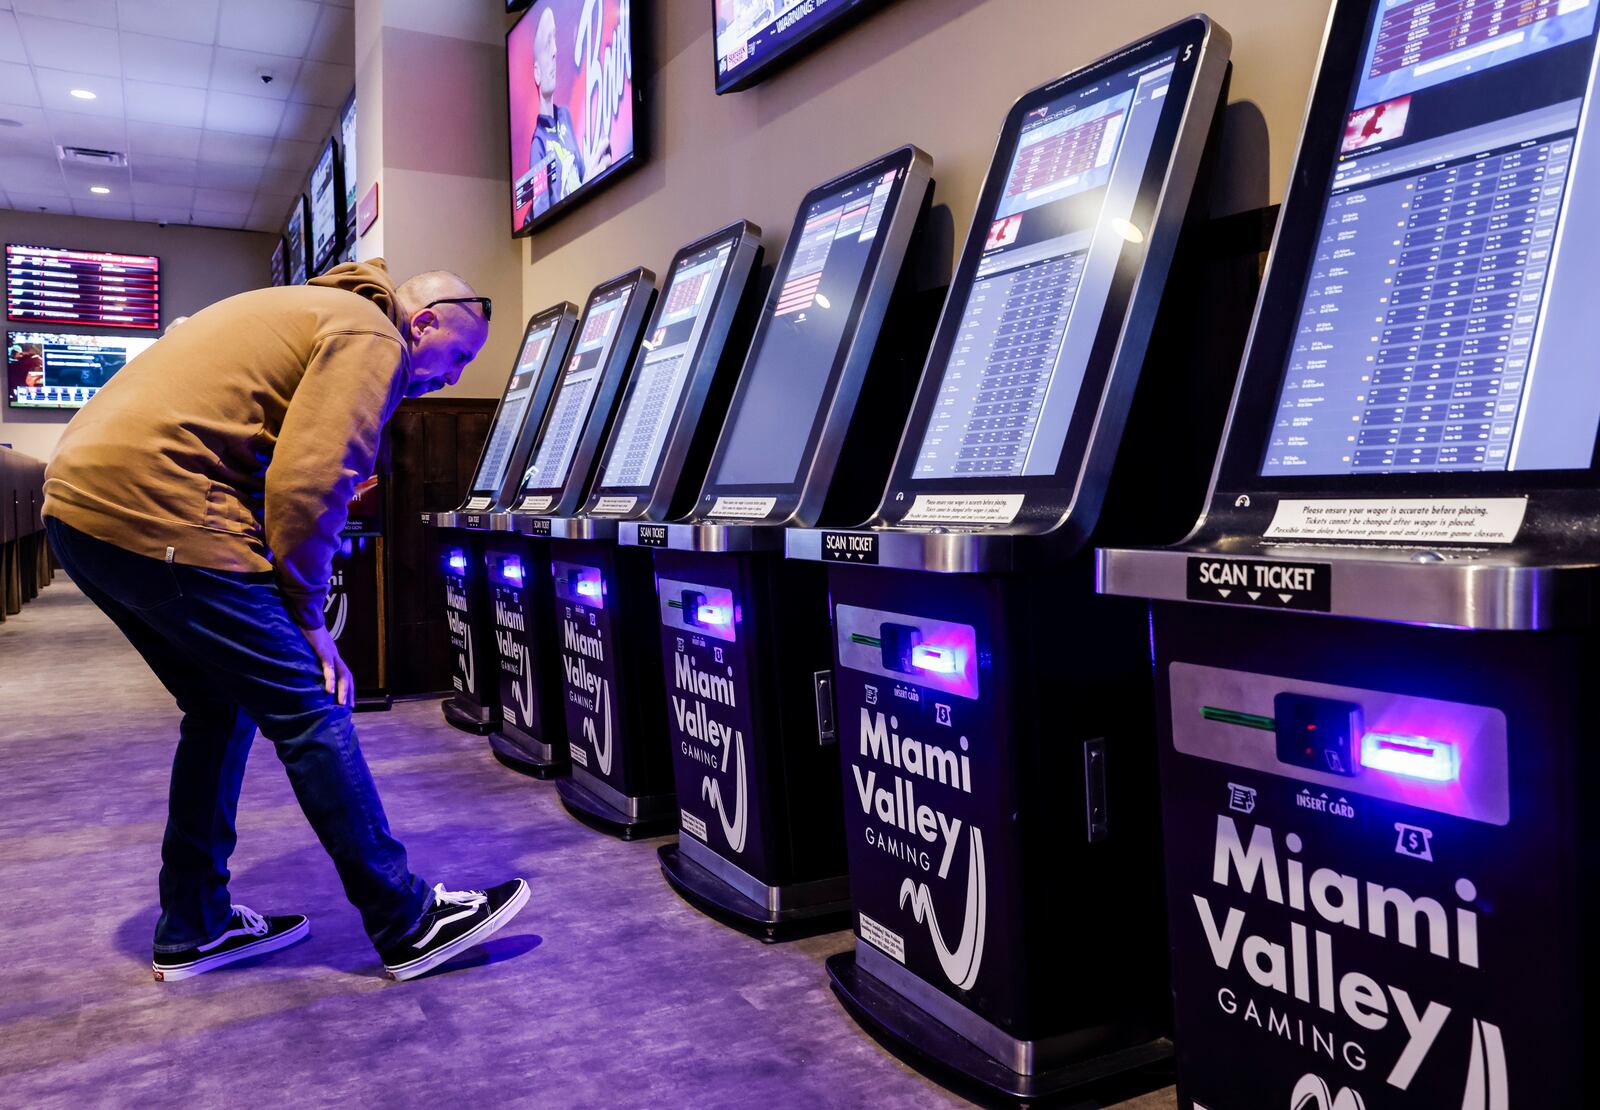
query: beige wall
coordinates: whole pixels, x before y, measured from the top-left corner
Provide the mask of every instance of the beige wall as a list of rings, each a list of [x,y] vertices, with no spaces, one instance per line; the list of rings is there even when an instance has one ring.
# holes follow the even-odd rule
[[[216,301],[239,292],[267,285],[270,280],[270,256],[277,237],[264,233],[109,220],[0,209],[0,242],[156,255],[161,258],[162,325],[178,316],[191,314]],[[0,443],[11,443],[20,451],[44,459],[50,457],[72,410],[19,410],[0,404]],[[85,334],[119,334],[151,336],[156,333],[120,329],[84,328]],[[39,326],[41,330],[71,331],[68,326]]]
[[[438,396],[493,397],[503,390],[522,330],[520,248],[509,237],[506,122],[504,79],[504,9],[492,1],[438,3],[434,0],[358,0],[356,7],[359,186],[362,196],[375,180],[380,188],[380,218],[356,245],[359,259],[382,254],[397,279],[425,269],[444,268],[460,273],[498,305],[487,344],[456,386]]]
[[[638,264],[662,271],[679,245],[740,217],[760,223],[774,258],[800,198],[812,185],[901,144],[912,141],[933,155],[937,202],[950,208],[961,243],[1004,113],[1019,94],[1196,10],[1193,0],[897,0],[816,52],[752,90],[718,98],[713,92],[710,4],[700,0],[651,4],[656,15],[651,35],[655,73],[634,71],[650,99],[652,160],[524,244],[523,317],[561,298],[581,303],[592,284]],[[1221,214],[1281,199],[1327,11],[1327,0],[1213,0],[1205,9],[1233,35],[1235,68],[1224,140],[1226,176],[1212,200]],[[509,362],[494,366],[494,379],[503,385]]]

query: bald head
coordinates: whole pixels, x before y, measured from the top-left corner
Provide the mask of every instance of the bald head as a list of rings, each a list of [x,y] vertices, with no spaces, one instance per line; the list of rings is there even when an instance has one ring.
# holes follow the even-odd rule
[[[435,303],[446,299],[477,296],[474,289],[465,279],[450,271],[436,270],[417,274],[400,285],[396,293],[403,332],[410,348],[411,382],[406,395],[416,397],[457,382],[466,365],[473,360],[487,339],[488,323],[482,306],[474,303]]]
[[[546,7],[540,13],[535,33],[533,59],[535,81],[539,89],[542,108],[548,110],[552,100],[557,79],[556,22],[552,7]]]

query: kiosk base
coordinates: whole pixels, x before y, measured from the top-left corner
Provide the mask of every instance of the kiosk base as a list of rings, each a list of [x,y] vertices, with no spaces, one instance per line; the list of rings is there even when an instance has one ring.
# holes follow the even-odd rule
[[[1012,1070],[858,965],[856,950],[831,956],[825,963],[831,987],[848,1014],[870,1035],[906,1065],[954,1089],[985,1102],[1012,1101],[1027,1103],[1071,1099],[1071,1105],[1103,1105],[1152,1091],[1173,1082],[1173,1043],[1166,1037],[1096,1056],[1090,1056],[1023,1074]],[[1037,1054],[1037,1042],[1013,1042],[1019,1056]]]
[[[373,694],[369,695],[357,695],[352,706],[354,712],[367,712],[388,711],[392,709],[393,701],[392,695],[384,694]]]
[[[573,766],[569,777],[558,780],[556,786],[562,803],[573,816],[591,827],[626,840],[640,839],[669,834],[678,828],[675,799],[671,794],[633,798],[619,794],[582,768]]]
[[[486,735],[493,731],[497,724],[497,715],[494,711],[482,706],[471,703],[464,703],[456,697],[450,697],[443,700],[441,708],[445,721],[452,726],[475,735]]]
[[[677,893],[701,912],[770,943],[794,939],[849,927],[850,906],[847,877],[781,886],[766,885],[729,864],[691,842],[660,846],[658,854],[663,875]],[[729,878],[743,881],[737,886],[718,871],[737,872]],[[750,896],[760,893],[760,901]]]
[[[533,741],[518,741],[499,729],[487,733],[488,742],[495,757],[501,764],[517,772],[543,780],[552,779],[567,773],[570,765],[564,757],[558,756],[552,746]]]

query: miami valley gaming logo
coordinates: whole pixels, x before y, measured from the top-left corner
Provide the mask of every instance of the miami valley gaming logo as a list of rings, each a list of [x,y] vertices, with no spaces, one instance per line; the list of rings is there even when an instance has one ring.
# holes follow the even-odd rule
[[[712,771],[728,777],[731,765],[732,803],[725,797],[721,781],[712,774],[702,775],[700,796],[716,814],[731,853],[742,854],[746,848],[749,820],[748,799],[749,787],[743,731],[716,719],[711,710],[718,705],[734,710],[739,703],[731,665],[727,677],[697,668],[694,656],[680,649],[674,652],[673,685],[685,694],[672,693],[670,701],[678,731],[690,740],[680,741],[680,751],[688,758],[709,766]]]
[[[861,763],[852,764],[855,788],[864,813],[899,831],[892,837],[868,824],[866,835],[869,844],[924,873],[934,872],[941,884],[948,880],[957,848],[965,831],[968,845],[965,899],[959,932],[947,934],[934,907],[932,883],[907,877],[900,882],[898,905],[927,930],[943,975],[960,991],[974,988],[982,965],[987,919],[987,877],[982,831],[955,816],[917,800],[918,781],[972,795],[971,770],[965,735],[959,739],[959,751],[940,747],[898,733],[898,717],[861,707],[859,727]],[[870,759],[882,765],[863,772],[863,763]]]
[[[1245,973],[1253,987],[1220,986],[1215,997],[1221,1013],[1378,1080],[1396,1091],[1420,1095],[1427,1105],[1458,1105],[1444,1090],[1412,1088],[1419,1070],[1437,1046],[1469,1044],[1470,1051],[1459,1104],[1462,1110],[1511,1110],[1505,1049],[1499,1025],[1336,961],[1339,935],[1356,930],[1395,946],[1418,959],[1447,961],[1471,970],[1480,968],[1478,894],[1470,878],[1455,880],[1456,905],[1302,860],[1303,839],[1293,831],[1279,838],[1272,828],[1258,823],[1244,836],[1232,816],[1217,816],[1211,888],[1191,899],[1210,956],[1220,973]],[[1367,1102],[1354,1086],[1337,1086],[1308,1071],[1292,1088],[1290,1110],[1366,1110]],[[1218,902],[1229,896],[1255,896],[1298,915],[1285,935],[1251,932],[1253,911]],[[1372,1033],[1397,1029],[1405,1043],[1386,1072],[1374,1063],[1358,1032],[1346,1037],[1315,1010]]]

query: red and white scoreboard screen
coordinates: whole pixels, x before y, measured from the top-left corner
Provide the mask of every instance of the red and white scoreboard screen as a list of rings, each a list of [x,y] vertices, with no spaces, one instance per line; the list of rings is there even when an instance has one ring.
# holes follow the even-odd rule
[[[9,244],[5,245],[7,317],[13,321],[90,325],[121,328],[156,329],[160,327],[159,262],[157,257]]]

